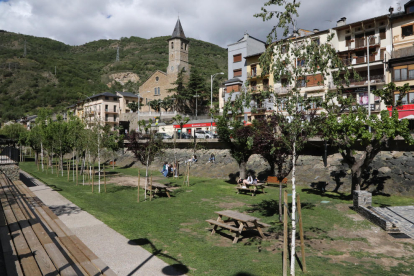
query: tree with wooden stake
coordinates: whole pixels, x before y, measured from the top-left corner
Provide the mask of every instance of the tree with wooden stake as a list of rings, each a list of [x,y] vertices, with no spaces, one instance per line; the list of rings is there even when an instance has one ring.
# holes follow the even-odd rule
[[[137,193],[137,202],[140,202],[140,171],[138,168],[138,178]]]
[[[253,15],[266,21],[274,18],[278,21],[267,36],[269,46],[259,59],[263,75],[272,74],[275,83],[282,85],[288,92],[282,96],[274,91],[260,93],[263,97],[267,97],[275,103],[276,113],[285,116],[286,120],[278,120],[279,131],[273,132],[289,153],[291,165],[292,187],[292,226],[291,243],[290,274],[295,276],[296,216],[296,164],[297,158],[308,139],[316,135],[320,121],[318,110],[322,104],[321,99],[309,97],[301,89],[311,80],[318,85],[323,85],[326,78],[341,87],[343,82],[348,83],[349,72],[330,43],[334,35],[328,33],[326,43],[318,44],[309,37],[301,34],[296,27],[298,14],[299,2],[295,0],[272,0],[266,2],[260,13]],[[283,32],[284,39],[278,40],[278,30]],[[284,8],[279,11],[279,7]],[[299,60],[304,62],[298,63]]]
[[[156,156],[162,154],[164,149],[164,144],[161,137],[156,137],[153,132],[145,136],[141,133],[138,133],[133,130],[129,134],[129,142],[128,149],[132,151],[135,157],[141,164],[146,166],[146,171],[145,194],[145,200],[146,198],[147,189],[149,182],[149,174],[148,176],[149,167],[153,161]],[[152,120],[149,120],[148,125],[143,121],[139,122],[143,127],[143,128],[147,134],[151,128]],[[146,137],[146,140],[140,139]]]

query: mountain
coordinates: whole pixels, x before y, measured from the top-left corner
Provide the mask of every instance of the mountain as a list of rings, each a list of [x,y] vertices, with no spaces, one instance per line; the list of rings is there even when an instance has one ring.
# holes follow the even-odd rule
[[[72,46],[50,39],[13,33],[0,30],[0,121],[6,121],[19,118],[28,114],[36,114],[37,109],[41,107],[47,107],[56,111],[62,109],[87,95],[91,95],[107,91],[112,91],[126,89],[132,92],[138,91],[138,87],[156,70],[166,71],[168,63],[168,36],[147,39],[136,37],[127,38],[123,37],[119,40],[98,40],[78,46]],[[192,68],[196,68],[206,80],[210,88],[210,75],[219,72],[225,72],[221,79],[227,79],[227,50],[211,43],[189,38],[190,42],[189,55],[189,62]],[[116,61],[117,49],[118,45],[120,61]],[[23,54],[26,44],[26,55]]]

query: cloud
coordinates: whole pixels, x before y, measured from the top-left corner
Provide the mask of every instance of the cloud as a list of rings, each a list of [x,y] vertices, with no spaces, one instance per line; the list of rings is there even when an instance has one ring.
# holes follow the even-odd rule
[[[25,34],[52,38],[71,45],[78,45],[95,40],[135,36],[146,38],[171,35],[179,15],[186,36],[210,42],[225,47],[241,38],[246,31],[251,35],[259,39],[265,40],[267,34],[275,23],[276,18],[269,22],[264,22],[258,18],[254,18],[252,14],[259,13],[264,2],[255,0],[212,0],[208,1],[194,0],[153,0],[149,1],[141,0],[73,0],[69,1],[55,0],[0,0],[0,29]],[[381,15],[388,13],[388,9],[391,4],[396,7],[396,1],[382,0],[350,0],[346,1],[338,0],[303,0],[299,10],[298,27],[308,29],[327,29],[336,26],[336,21],[343,17],[347,17],[347,22],[353,22],[365,19]]]

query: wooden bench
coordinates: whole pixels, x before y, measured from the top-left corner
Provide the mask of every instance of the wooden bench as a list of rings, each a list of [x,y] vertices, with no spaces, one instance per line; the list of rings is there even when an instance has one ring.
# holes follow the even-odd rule
[[[20,181],[11,181],[5,176],[0,174],[0,236],[6,267],[7,275],[29,276],[54,275],[70,276],[81,275],[100,275],[115,276],[116,274],[107,266],[80,240],[71,232],[61,220]]]
[[[152,197],[155,194],[165,194],[169,197],[167,198],[171,198],[169,193],[174,191],[169,188],[169,187],[163,184],[154,183],[151,185],[147,186],[147,194],[151,194]]]
[[[273,185],[287,184],[288,179],[286,178],[285,178],[280,182],[277,177],[273,176],[268,176],[266,181],[266,185],[271,185],[275,184]]]
[[[222,228],[225,228],[231,231],[238,232],[240,232],[240,229],[233,226],[225,223],[225,222],[218,221],[211,219],[205,221],[209,223],[209,224],[214,225],[213,230],[211,234],[214,234],[217,229],[218,226]]]
[[[252,193],[252,196],[255,196],[256,192],[256,191],[261,190],[262,193],[264,193],[264,187],[265,189],[264,183],[259,183],[257,184],[237,184],[237,186],[235,188],[237,189],[237,193],[244,192],[248,192]]]

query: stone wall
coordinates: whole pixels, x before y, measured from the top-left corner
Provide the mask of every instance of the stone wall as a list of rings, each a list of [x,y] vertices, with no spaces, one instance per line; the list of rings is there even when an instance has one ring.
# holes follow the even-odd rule
[[[0,171],[10,178],[10,180],[15,181],[19,180],[19,167],[17,163],[12,163],[10,164],[0,164]]]
[[[377,155],[372,164],[369,173],[363,176],[364,184],[362,188],[374,193],[397,194],[408,196],[414,196],[414,163],[413,152],[404,152],[400,151],[388,152],[384,151]],[[342,157],[338,152],[327,156],[326,164],[321,156],[311,155],[304,155],[299,157],[297,164],[297,184],[302,185],[339,192],[350,192],[351,186],[351,172],[348,166],[342,162]],[[195,151],[199,161],[191,166],[191,174],[195,176],[225,179],[231,180],[238,176],[238,167],[237,163],[231,156],[228,150],[216,149]],[[263,180],[270,174],[268,163],[260,155],[254,155],[250,157],[247,165],[247,169]],[[159,157],[151,164],[151,169],[156,170],[160,170],[164,161],[173,162],[174,158],[174,150],[170,149],[161,157]],[[134,164],[134,159],[130,152],[119,157],[117,161],[117,165],[124,166],[143,166],[139,164]],[[188,149],[180,149],[176,151],[177,160],[181,162],[189,158],[193,155],[193,151]],[[216,157],[216,163],[207,163],[211,153],[214,153]]]

